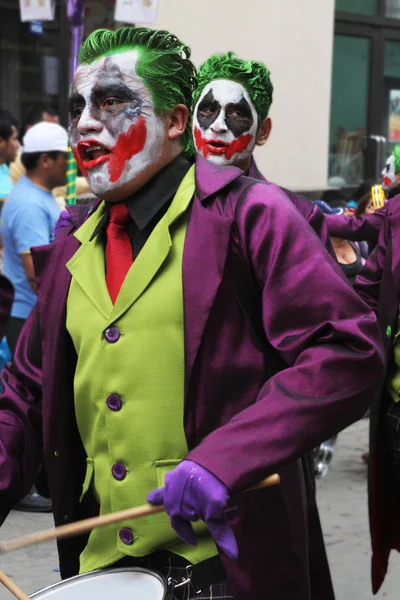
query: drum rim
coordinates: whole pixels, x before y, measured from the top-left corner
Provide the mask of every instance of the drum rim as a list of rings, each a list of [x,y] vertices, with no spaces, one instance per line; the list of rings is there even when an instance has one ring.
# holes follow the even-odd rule
[[[163,600],[166,600],[168,588],[166,579],[160,572],[140,567],[121,567],[119,568],[109,569],[107,568],[94,570],[89,572],[80,574],[60,581],[39,590],[30,595],[29,598],[39,598],[39,595],[62,585],[67,582],[74,581],[78,579],[88,579],[100,573],[102,574],[106,573],[139,572],[152,575],[162,583],[164,587],[164,593]]]

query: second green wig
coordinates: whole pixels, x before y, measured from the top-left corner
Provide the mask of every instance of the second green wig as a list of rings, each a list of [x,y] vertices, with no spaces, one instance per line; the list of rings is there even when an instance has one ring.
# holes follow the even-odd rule
[[[212,81],[222,79],[231,80],[241,84],[246,89],[250,96],[258,115],[259,122],[265,119],[268,115],[273,96],[273,86],[270,77],[270,73],[266,66],[260,62],[244,60],[237,57],[232,51],[225,54],[214,54],[200,67],[198,75],[198,86],[194,93],[194,105],[196,105],[204,88]]]

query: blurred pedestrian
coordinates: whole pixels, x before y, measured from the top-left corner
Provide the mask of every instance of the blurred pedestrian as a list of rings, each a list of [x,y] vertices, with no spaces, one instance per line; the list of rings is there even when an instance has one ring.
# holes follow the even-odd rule
[[[357,206],[355,210],[355,216],[360,217],[364,215],[373,214],[375,210],[373,202],[371,190],[370,190],[360,198],[358,202]]]
[[[32,127],[24,137],[22,152],[22,162],[28,174],[20,178],[4,207],[1,228],[4,244],[4,271],[15,287],[15,296],[8,336],[11,351],[14,352],[20,330],[36,302],[36,286],[30,248],[49,243],[52,238],[55,224],[60,214],[60,210],[50,190],[57,185],[66,182],[66,154],[68,150],[68,139],[67,132],[60,125],[42,122]]]
[[[16,158],[20,145],[18,140],[17,121],[13,115],[8,110],[0,110],[0,201],[4,201],[11,191],[13,186],[9,171],[9,164]]]
[[[1,228],[4,246],[4,267],[6,276],[10,279],[16,290],[7,335],[10,350],[14,354],[19,335],[25,322],[37,301],[37,295],[34,267],[31,255],[31,247],[48,244],[52,239],[55,224],[60,214],[60,209],[51,191],[54,187],[65,183],[68,146],[68,135],[65,129],[54,123],[42,122],[30,128],[23,138],[23,143],[21,160],[26,172],[17,182],[4,207]],[[31,492],[20,502],[16,505],[16,509],[34,512],[47,512],[51,510],[51,501],[41,496],[32,488]]]
[[[24,119],[20,134],[21,139],[29,131],[31,127],[41,122],[55,123],[59,124],[59,118],[56,112],[52,107],[45,105],[32,105],[28,110]],[[14,185],[26,172],[25,168],[21,160],[21,153],[18,153],[17,157],[10,166],[10,176]],[[66,189],[66,185],[56,186],[52,191],[53,196],[55,197],[61,209],[65,207]],[[76,196],[90,195],[89,187],[84,177],[78,176],[76,179]]]

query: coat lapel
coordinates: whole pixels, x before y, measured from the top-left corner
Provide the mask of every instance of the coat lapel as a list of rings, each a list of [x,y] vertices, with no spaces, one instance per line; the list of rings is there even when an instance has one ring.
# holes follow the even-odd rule
[[[189,222],[183,256],[183,298],[184,302],[186,383],[186,390],[189,381],[207,322],[214,300],[221,282],[227,257],[233,217],[225,214],[222,208],[212,207],[206,208],[222,189],[242,175],[242,171],[236,168],[218,167],[198,156],[196,160],[196,191]]]

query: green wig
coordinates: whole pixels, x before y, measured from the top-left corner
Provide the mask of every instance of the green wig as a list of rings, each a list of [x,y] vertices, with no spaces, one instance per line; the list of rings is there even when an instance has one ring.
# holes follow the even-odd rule
[[[396,175],[400,173],[400,144],[398,144],[394,146],[393,151],[392,153],[394,158],[395,172]]]
[[[200,67],[198,75],[199,82],[197,88],[194,93],[194,105],[196,105],[204,88],[212,81],[222,79],[231,80],[241,84],[248,92],[257,112],[260,124],[268,115],[272,103],[273,91],[273,86],[270,77],[270,72],[263,63],[254,61],[248,61],[238,58],[232,51],[225,54],[214,54]]]
[[[100,29],[93,32],[82,45],[79,52],[79,64],[90,64],[100,58],[135,49],[139,55],[137,67],[137,73],[151,93],[155,111],[160,116],[167,113],[178,104],[184,104],[191,112],[193,92],[197,84],[197,74],[196,69],[190,59],[191,52],[189,47],[185,45],[174,35],[166,31],[160,31],[143,28],[126,27],[115,31]],[[189,154],[193,152],[190,127],[190,123],[181,138],[181,142],[185,152]]]

